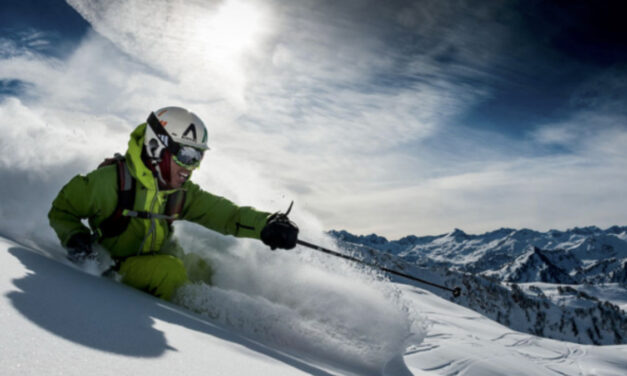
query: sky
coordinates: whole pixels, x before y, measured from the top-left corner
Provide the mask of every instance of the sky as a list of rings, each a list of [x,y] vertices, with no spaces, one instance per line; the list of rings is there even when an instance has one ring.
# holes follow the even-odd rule
[[[129,133],[154,110],[169,105],[185,106],[199,115],[208,127],[210,151],[193,179],[209,191],[267,211],[285,210],[294,199],[293,215],[303,233],[342,228],[357,234],[377,233],[394,240],[406,235],[435,235],[458,228],[473,234],[504,227],[544,230],[591,226],[627,225],[627,106],[627,28],[621,20],[626,8],[621,1],[331,1],[309,0],[135,1],[71,0],[67,1],[3,1],[0,7],[0,190],[0,231],[7,233],[47,233],[45,213],[60,187],[76,173],[87,173],[112,153],[125,151]]]

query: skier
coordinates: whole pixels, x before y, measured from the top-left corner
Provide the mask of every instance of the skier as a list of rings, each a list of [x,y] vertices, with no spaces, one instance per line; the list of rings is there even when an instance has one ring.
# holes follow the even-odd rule
[[[69,259],[79,264],[95,256],[93,244],[97,243],[109,253],[114,262],[114,269],[122,276],[122,282],[169,301],[176,289],[189,281],[204,281],[210,284],[212,271],[209,263],[193,253],[185,254],[172,235],[172,221],[187,220],[224,234],[259,239],[272,248],[290,249],[295,247],[299,228],[282,213],[271,214],[248,207],[239,207],[227,199],[208,193],[189,180],[193,170],[199,166],[207,147],[207,130],[203,122],[193,113],[181,107],[165,107],[150,114],[146,123],[141,124],[132,132],[125,156],[116,155],[85,176],[77,175],[64,186],[54,201],[48,215],[50,224],[67,250]],[[80,222],[84,219],[88,219],[89,229]]]

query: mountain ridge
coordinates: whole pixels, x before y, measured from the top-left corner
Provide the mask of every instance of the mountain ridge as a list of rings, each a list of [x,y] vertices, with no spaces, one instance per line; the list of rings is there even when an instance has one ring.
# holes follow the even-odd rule
[[[562,279],[552,280],[548,274],[546,279],[533,280],[540,282],[567,283],[627,283],[627,227],[613,226],[603,230],[595,226],[572,228],[566,231],[552,230],[543,232],[527,229],[502,228],[479,235],[467,234],[459,229],[440,235],[419,237],[411,235],[392,241],[376,234],[364,235],[354,235],[345,230],[332,230],[327,233],[344,245],[357,245],[371,248],[398,256],[406,262],[428,267],[449,268],[459,271],[492,276],[512,282],[520,282],[508,267],[518,259],[536,248],[545,256],[552,256],[543,260],[545,264],[550,260],[551,266],[564,271]],[[613,264],[607,261],[614,259]]]
[[[374,234],[364,236],[354,235],[344,230],[327,232],[337,241],[339,247],[355,254],[370,263],[374,263],[415,275],[430,275],[448,287],[463,286],[463,295],[454,301],[448,293],[424,286],[417,285],[485,315],[513,329],[545,337],[580,343],[602,345],[626,343],[627,315],[619,306],[627,301],[627,227],[615,226],[603,230],[595,226],[586,226],[563,231],[555,230],[544,232],[527,229],[502,228],[479,235],[467,234],[458,228],[446,234],[431,236],[419,236],[411,235],[392,241]],[[593,286],[600,298],[586,293]],[[616,296],[623,297],[618,302]]]

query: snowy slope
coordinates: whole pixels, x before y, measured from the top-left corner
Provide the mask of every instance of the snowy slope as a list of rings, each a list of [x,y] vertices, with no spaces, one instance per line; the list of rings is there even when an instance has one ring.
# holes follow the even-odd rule
[[[404,356],[406,364],[415,375],[480,375],[484,376],[509,375],[624,375],[627,371],[627,345],[613,346],[600,346],[580,345],[542,338],[513,331],[475,312],[446,301],[432,294],[406,285],[402,291],[410,298],[421,302],[424,308],[423,314],[430,319],[432,325],[426,338],[420,345],[409,348]]]
[[[478,375],[520,374],[529,375],[576,374],[587,375],[622,375],[627,369],[627,346],[585,346],[544,339],[512,331],[482,316],[415,287],[398,284],[397,291],[405,302],[416,310],[415,315],[431,326],[422,342],[415,336],[405,344],[406,349],[382,364],[379,370],[366,367],[368,359],[356,359],[352,342],[340,348],[330,333],[320,330],[314,344],[308,344],[295,332],[272,320],[288,317],[267,309],[256,312],[257,328],[268,327],[284,336],[283,341],[300,345],[300,349],[282,348],[281,343],[265,335],[255,337],[236,322],[205,316],[159,300],[108,279],[92,276],[44,256],[39,252],[0,237],[0,290],[2,294],[0,329],[0,371],[1,375],[82,374],[106,375],[113,374],[160,375],[182,374],[265,375],[335,374],[436,375],[452,374]],[[346,296],[346,326],[365,320],[348,308],[359,303],[360,288],[351,287],[355,297]],[[243,303],[241,310],[251,309],[240,293],[221,290],[233,300]],[[376,353],[366,346],[362,354],[366,357]],[[346,360],[342,365],[332,354]],[[352,329],[363,330],[358,324]],[[285,325],[299,325],[294,321]]]
[[[29,249],[0,238],[0,288],[2,292],[0,356],[0,375],[44,375],[49,374],[82,375],[142,374],[165,375],[181,374],[192,375],[222,374],[227,375],[247,375],[256,374],[281,375],[328,374],[321,369],[284,355],[261,344],[256,343],[172,305],[110,280],[89,275],[47,258]]]
[[[186,308],[166,303],[109,279],[91,276],[64,263],[54,249],[48,250],[55,261],[25,246],[1,239],[0,251],[2,268],[3,314],[11,319],[1,321],[3,338],[0,344],[0,369],[7,369],[16,374],[22,374],[21,367],[27,367],[29,374],[40,374],[45,370],[57,370],[62,374],[75,357],[87,368],[103,369],[99,374],[111,374],[111,363],[118,372],[127,368],[144,374],[143,365],[152,360],[147,368],[152,374],[170,374],[185,368],[185,374],[205,374],[214,368],[213,374],[237,375],[262,374],[328,374],[379,375],[385,367],[406,371],[401,357],[406,341],[417,344],[422,337],[419,316],[416,325],[412,324],[407,309],[398,309],[393,296],[387,298],[382,294],[395,288],[384,281],[355,279],[356,270],[336,275],[311,267],[316,261],[302,262],[300,269],[290,262],[298,262],[298,254],[264,252],[258,256],[269,258],[261,265],[258,259],[229,262],[231,269],[224,267],[217,271],[220,286],[190,285],[176,297]],[[283,274],[289,279],[277,279],[273,266],[290,269]],[[223,257],[239,257],[243,255],[224,253]],[[370,315],[357,315],[366,310]],[[249,272],[254,266],[259,272]],[[156,364],[167,359],[163,365]]]

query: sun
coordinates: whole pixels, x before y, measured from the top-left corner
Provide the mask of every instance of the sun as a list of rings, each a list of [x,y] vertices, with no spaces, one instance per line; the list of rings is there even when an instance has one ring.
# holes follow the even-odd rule
[[[229,103],[244,107],[246,90],[259,75],[257,67],[262,66],[269,52],[270,40],[276,31],[273,20],[276,16],[270,5],[256,0],[224,0],[209,6],[205,3],[200,7],[188,8],[185,22],[194,22],[183,26],[187,31],[184,35],[180,35],[181,45],[179,57],[185,60],[174,63],[184,68],[183,73],[186,81],[194,86],[195,90],[207,90],[211,92],[219,92]]]
[[[240,59],[244,54],[254,52],[266,34],[268,24],[267,19],[267,13],[261,4],[254,1],[232,0],[226,0],[211,14],[204,21],[202,36],[206,47],[209,51],[210,56],[232,59]]]

